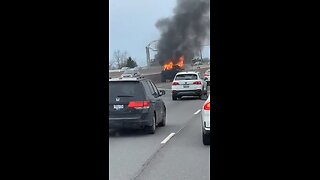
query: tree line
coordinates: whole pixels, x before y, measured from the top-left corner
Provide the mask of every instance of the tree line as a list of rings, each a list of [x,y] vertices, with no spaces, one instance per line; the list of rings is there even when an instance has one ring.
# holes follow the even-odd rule
[[[126,51],[122,52],[120,50],[116,50],[113,54],[113,56],[110,62],[109,63],[109,69],[121,69],[123,67],[127,67],[132,68],[137,67],[137,64],[135,60],[130,57]]]

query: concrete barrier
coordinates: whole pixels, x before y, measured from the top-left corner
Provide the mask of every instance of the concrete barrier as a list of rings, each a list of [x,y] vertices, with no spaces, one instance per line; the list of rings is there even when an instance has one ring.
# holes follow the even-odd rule
[[[159,73],[147,75],[143,75],[143,77],[144,77],[151,80],[155,83],[161,83],[161,70]],[[209,67],[202,67],[199,69],[197,69],[193,71],[198,71],[202,73],[203,75],[204,73],[208,68],[209,70]]]
[[[147,69],[143,69],[139,70],[140,74],[144,75],[157,74],[161,73],[162,68],[161,66],[157,66],[155,67],[150,67]],[[123,72],[124,71],[118,70],[109,70],[109,77],[115,78],[116,77],[120,77]]]
[[[139,72],[143,75],[142,76],[151,80],[155,83],[160,83],[161,81],[161,75],[162,67],[153,67],[149,69],[142,70]],[[193,71],[200,71],[202,73],[203,73],[211,66],[204,65],[200,65],[199,68],[195,67],[194,68],[193,70],[189,67],[187,68]],[[109,70],[109,77],[113,78],[120,77],[123,72],[112,72],[111,74]]]

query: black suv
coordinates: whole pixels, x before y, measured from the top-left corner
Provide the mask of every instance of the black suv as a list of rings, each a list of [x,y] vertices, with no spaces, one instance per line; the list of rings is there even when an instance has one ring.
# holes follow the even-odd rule
[[[165,126],[166,122],[166,107],[161,97],[166,92],[162,90],[159,91],[155,85],[151,80],[143,78],[115,78],[113,79],[109,79],[109,129],[115,129],[128,128],[132,129],[139,128],[144,128],[149,133],[154,134],[155,132],[156,126]]]

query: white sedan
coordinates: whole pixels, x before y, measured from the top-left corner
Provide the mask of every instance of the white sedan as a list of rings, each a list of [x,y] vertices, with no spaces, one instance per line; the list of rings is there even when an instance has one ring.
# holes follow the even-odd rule
[[[139,77],[140,75],[139,71],[135,69],[129,69],[125,70],[123,74],[121,76],[122,78],[131,77]]]
[[[206,145],[210,145],[210,94],[205,102],[202,108],[201,112],[202,128],[202,134],[203,144]]]

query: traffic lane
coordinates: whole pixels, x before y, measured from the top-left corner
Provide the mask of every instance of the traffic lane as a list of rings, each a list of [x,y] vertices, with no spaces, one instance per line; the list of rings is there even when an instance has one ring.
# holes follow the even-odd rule
[[[162,83],[155,83],[156,87],[160,90],[161,89],[167,90],[171,90],[172,84],[172,82],[164,82]],[[211,86],[209,84],[207,87],[209,91]]]
[[[163,98],[167,99],[168,103],[169,102],[169,98],[172,99],[171,94],[172,96],[171,87],[171,82],[166,82],[168,83],[156,83],[156,87],[160,90],[165,90],[166,94],[167,95]],[[210,95],[211,86],[207,86],[207,90]],[[186,99],[184,96],[183,99]],[[204,96],[203,98],[205,98]]]
[[[201,117],[200,113],[192,118],[188,123],[187,126],[169,140],[166,145],[162,148],[150,162],[148,166],[142,171],[137,180],[150,180],[148,179],[157,180],[169,179],[182,180],[206,180],[210,179],[210,146],[206,146],[202,144],[201,123]]]
[[[135,176],[148,160],[151,157],[160,149],[161,143],[167,136],[173,132],[176,132],[183,128],[187,122],[193,115],[193,113],[200,109],[204,101],[202,100],[192,98],[188,98],[182,101],[171,101],[171,95],[167,94],[163,96],[167,109],[167,123],[165,127],[158,127],[155,134],[151,135],[147,134],[142,130],[131,130],[121,131],[113,136],[113,133],[109,134],[109,179],[125,180],[130,179]]]
[[[161,72],[156,72],[148,74],[143,74],[142,76],[151,80],[155,83],[161,83]],[[205,72],[208,68],[209,67],[203,67],[200,69],[190,70],[193,71],[197,71],[202,73],[203,75]]]

